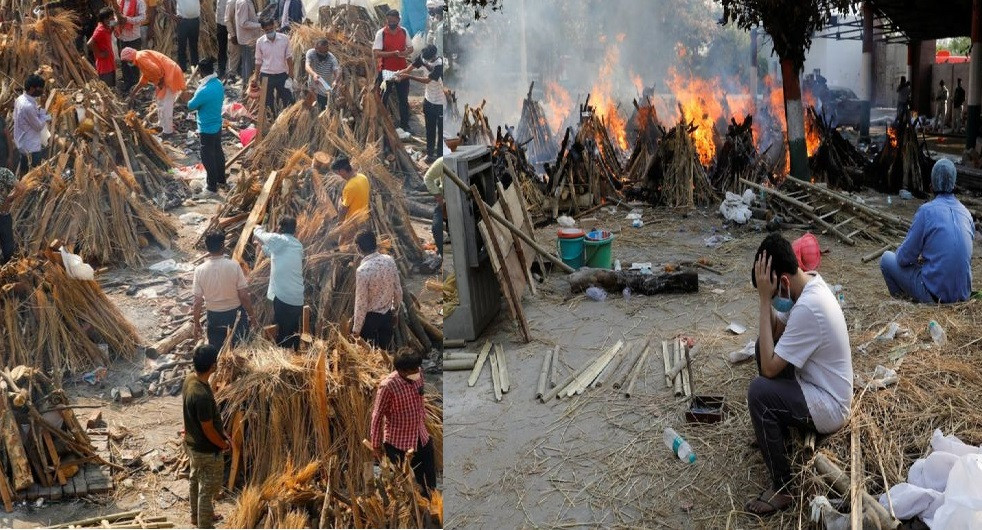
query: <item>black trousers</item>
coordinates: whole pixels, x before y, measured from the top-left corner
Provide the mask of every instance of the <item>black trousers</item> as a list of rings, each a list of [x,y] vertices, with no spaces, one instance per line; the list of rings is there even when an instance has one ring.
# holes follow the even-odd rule
[[[410,114],[409,107],[408,98],[410,90],[410,80],[406,79],[398,82],[389,81],[386,85],[386,89],[382,96],[383,101],[386,105],[391,94],[396,92],[398,100],[397,102],[400,116],[399,127],[405,131],[409,132],[409,118]],[[381,71],[378,77],[380,84],[381,80]]]
[[[437,204],[434,209],[433,219],[431,229],[437,251],[440,256],[443,256],[444,225],[443,210],[443,205]]]
[[[45,157],[46,150],[43,148],[39,151],[33,152],[29,154],[20,153],[19,160],[19,164],[17,174],[22,175],[26,173],[31,169],[41,164]]]
[[[391,310],[383,314],[372,312],[368,312],[365,318],[360,334],[360,336],[375,347],[388,350],[392,341],[394,326],[393,312]]]
[[[771,475],[775,491],[782,490],[786,494],[792,482],[792,474],[789,455],[790,436],[789,429],[795,427],[814,430],[814,424],[811,417],[801,388],[794,374],[794,365],[790,365],[775,378],[768,378],[758,375],[748,386],[748,406],[757,441],[765,463]],[[761,367],[759,339],[755,349],[758,371]]]
[[[300,343],[300,323],[303,311],[303,306],[296,306],[288,304],[274,297],[273,306],[273,316],[274,322],[277,326],[277,345],[284,348],[297,349]]]
[[[114,88],[116,85],[116,71],[112,71],[104,74],[99,74],[99,79],[103,81],[105,84],[111,88]]]
[[[12,221],[12,217],[10,213],[0,214],[0,252],[2,252],[2,257],[0,257],[0,265],[6,264],[11,259],[17,248],[13,232]]]
[[[262,78],[268,78],[267,85],[266,106],[275,112],[274,97],[274,91],[281,104],[281,111],[294,103],[293,94],[285,88],[285,83],[289,76],[286,72],[280,74],[260,74]],[[273,118],[275,121],[275,114]]]
[[[217,74],[220,79],[225,77],[228,67],[228,33],[227,26],[217,22],[216,27],[216,36],[218,53],[217,62]]]
[[[328,102],[328,96],[324,95],[316,94],[316,102],[318,107],[320,111],[324,111],[326,109]]]
[[[199,59],[198,50],[198,42],[200,31],[200,18],[194,18],[188,19],[179,17],[176,30],[177,40],[177,61],[182,71],[188,72],[188,56],[190,53],[190,60],[192,64],[196,65]]]
[[[436,482],[435,460],[433,442],[431,438],[425,445],[418,445],[410,464],[414,472],[416,482],[420,487],[425,497],[429,498],[429,493],[431,489],[435,488]],[[386,453],[390,461],[397,464],[401,464],[404,458],[406,452],[398,449],[387,443],[383,443]]]
[[[220,349],[224,344],[230,330],[234,326],[234,334],[231,340],[231,344],[233,347],[246,338],[249,330],[249,320],[244,308],[241,307],[223,312],[206,311],[207,327],[206,331],[209,345],[213,346]],[[238,322],[236,325],[236,318],[238,318]]]
[[[140,75],[139,68],[135,65],[121,61],[122,82],[121,91],[126,94],[138,83]],[[135,50],[140,50],[142,46],[142,41],[138,39],[129,42],[119,41],[118,46],[120,51],[124,48],[132,48]]]
[[[423,106],[426,134],[427,156],[434,159],[442,156],[443,126],[443,105],[434,104],[424,100]]]
[[[221,131],[214,133],[199,133],[200,143],[200,154],[201,161],[206,171],[206,187],[208,191],[216,192],[219,185],[224,185],[226,182],[225,165],[225,157],[221,142]]]

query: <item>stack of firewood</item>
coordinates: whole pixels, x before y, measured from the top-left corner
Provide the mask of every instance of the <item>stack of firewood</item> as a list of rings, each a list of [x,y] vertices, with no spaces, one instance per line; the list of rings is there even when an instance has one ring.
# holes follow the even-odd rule
[[[534,83],[530,86],[526,97],[523,101],[522,113],[514,136],[521,145],[525,148],[528,160],[535,164],[540,164],[556,157],[558,147],[546,120],[545,113],[540,103],[532,98]]]
[[[527,159],[524,150],[509,133],[502,134],[500,127],[497,132],[496,140],[492,150],[492,167],[497,180],[508,186],[513,182],[520,186],[524,195],[527,209],[536,223],[544,221],[550,217],[546,207],[546,198],[544,192],[545,184],[536,173],[534,168]]]
[[[696,127],[683,119],[675,127],[664,133],[657,146],[655,167],[645,175],[650,200],[654,204],[659,204],[671,207],[688,207],[713,204],[717,199],[717,193],[710,182],[705,169],[701,164],[691,135]]]
[[[915,126],[906,116],[899,120],[896,127],[892,126],[888,128],[887,137],[881,150],[870,165],[866,185],[885,193],[896,193],[903,188],[922,198],[930,192],[930,173],[935,161],[926,153],[926,145],[918,139]]]
[[[710,181],[715,189],[724,193],[728,191],[738,193],[742,188],[739,182],[740,177],[757,182],[763,179],[757,173],[766,172],[754,142],[753,135],[753,117],[748,115],[742,122],[738,122],[732,117],[721,147],[717,150],[715,159],[708,172]]]
[[[460,141],[461,145],[493,145],[494,141],[494,135],[484,112],[486,101],[482,101],[480,105],[475,108],[465,104],[461,126],[459,131]]]
[[[828,118],[817,113],[813,107],[809,107],[806,112],[806,121],[812,125],[820,137],[821,142],[818,148],[809,159],[809,165],[812,175],[818,181],[826,182],[833,187],[845,190],[856,190],[861,186],[869,163],[865,156],[849,141],[844,139]]]

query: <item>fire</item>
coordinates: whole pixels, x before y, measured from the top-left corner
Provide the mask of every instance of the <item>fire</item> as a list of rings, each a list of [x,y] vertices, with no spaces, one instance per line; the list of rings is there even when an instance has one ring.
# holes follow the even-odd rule
[[[548,113],[547,119],[551,130],[557,133],[560,133],[566,118],[574,105],[573,101],[569,93],[561,86],[557,83],[552,81],[547,81],[546,86],[544,103]]]
[[[632,83],[638,95],[643,94],[643,82],[641,77],[632,71],[631,76]]]
[[[818,125],[813,117],[811,113],[805,113],[805,137],[808,157],[812,157],[821,145],[821,138],[818,129]],[[814,94],[809,91],[802,91],[803,101],[806,111],[808,107],[817,108],[816,100]]]
[[[887,135],[890,147],[896,148],[898,144],[898,140],[897,133],[896,129],[892,127],[887,127]]]
[[[676,99],[683,115],[683,119],[690,121],[696,126],[696,130],[691,134],[701,163],[706,166],[710,165],[715,155],[716,149],[714,138],[714,125],[719,118],[723,116],[723,109],[721,104],[722,94],[717,78],[706,80],[693,77],[683,78],[673,66],[669,71],[666,83]]]
[[[598,80],[591,89],[590,103],[595,109],[596,115],[604,122],[618,148],[626,152],[629,148],[626,130],[626,120],[619,114],[616,101],[613,96],[613,90],[612,81],[614,68],[619,62],[619,49],[615,44],[607,48],[604,62],[597,77]],[[621,34],[616,37],[619,42],[623,40],[625,34]]]

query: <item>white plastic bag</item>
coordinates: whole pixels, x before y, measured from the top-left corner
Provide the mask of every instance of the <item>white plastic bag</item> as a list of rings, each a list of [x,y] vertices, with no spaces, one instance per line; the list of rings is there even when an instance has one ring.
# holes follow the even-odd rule
[[[73,279],[84,280],[94,280],[94,269],[89,265],[84,262],[80,256],[67,252],[62,246],[59,250],[61,255],[64,266],[69,277]]]
[[[962,456],[970,454],[978,454],[982,453],[982,449],[966,444],[960,440],[957,436],[953,435],[944,436],[940,429],[936,429],[932,435],[931,444],[933,450],[936,451],[952,453],[957,456]]]
[[[726,192],[726,197],[722,202],[719,208],[719,213],[725,218],[740,224],[744,224],[750,220],[752,213],[742,196],[730,192]]]
[[[879,503],[889,510],[891,501],[897,519],[905,520],[915,517],[919,517],[927,523],[934,516],[936,511],[945,503],[945,495],[937,491],[923,488],[906,483],[901,483],[890,488],[888,501],[886,493],[880,496]]]
[[[976,454],[969,454],[961,457],[954,465],[949,476],[944,504],[935,512],[933,523],[928,524],[931,528],[951,530],[965,530],[982,528],[982,455]]]
[[[949,474],[959,457],[951,453],[936,451],[926,457],[915,461],[908,472],[908,482],[913,485],[942,492],[946,491]]]

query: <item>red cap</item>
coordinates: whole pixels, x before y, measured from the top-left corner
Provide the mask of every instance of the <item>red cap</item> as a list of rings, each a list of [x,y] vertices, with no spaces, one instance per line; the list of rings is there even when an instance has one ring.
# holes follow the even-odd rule
[[[818,240],[812,233],[808,232],[796,240],[792,244],[792,248],[798,260],[799,265],[805,272],[817,270],[821,262],[821,251]]]

